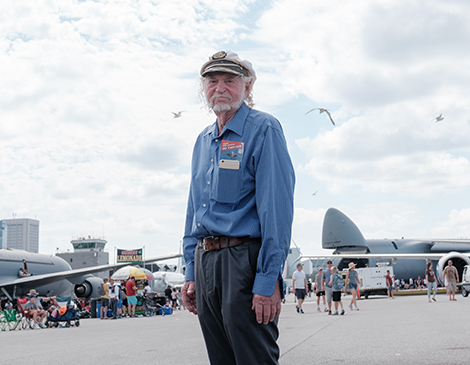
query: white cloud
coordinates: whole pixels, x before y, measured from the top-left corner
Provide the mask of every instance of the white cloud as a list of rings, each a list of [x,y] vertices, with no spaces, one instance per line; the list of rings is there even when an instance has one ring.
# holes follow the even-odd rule
[[[287,60],[283,77],[285,86],[294,93],[302,93],[319,102],[325,103],[339,102],[351,111],[424,97],[430,98],[440,91],[444,93],[454,88],[456,83],[462,87],[468,84],[470,73],[463,65],[468,64],[469,56],[464,50],[469,39],[469,29],[467,12],[469,5],[458,2],[456,6],[444,6],[437,1],[429,2],[424,5],[418,1],[398,2],[343,1],[340,6],[334,2],[297,0],[299,1],[280,1],[260,19],[257,39],[269,44],[279,55]],[[448,67],[449,61],[457,67]]]
[[[314,106],[331,107],[334,119],[339,127],[331,131],[320,132],[314,138],[306,136],[295,142],[310,161],[302,168],[317,179],[328,183],[330,191],[339,193],[354,184],[369,192],[394,193],[400,195],[428,196],[451,189],[464,192],[470,185],[470,149],[467,142],[470,136],[468,94],[470,55],[465,50],[470,39],[469,4],[454,1],[444,4],[438,1],[422,2],[397,2],[343,1],[340,6],[333,1],[279,1],[257,22],[260,28],[255,37],[270,45],[270,54],[277,54],[282,66],[276,68],[282,78],[284,87],[295,95],[306,95]],[[431,119],[443,112],[445,120],[440,124],[431,123]],[[312,113],[309,120],[323,121],[323,117]]]
[[[197,96],[199,66],[222,43],[242,37],[245,26],[236,19],[247,10],[251,1],[118,1],[51,1],[4,2],[0,16],[0,91],[4,96],[0,102],[0,186],[2,193],[0,212],[4,218],[14,212],[21,216],[37,216],[41,221],[41,248],[46,252],[50,246],[66,248],[71,232],[104,231],[111,241],[133,240],[141,234],[143,242],[178,242],[183,233],[184,212],[188,189],[191,148],[197,135],[204,126],[213,121],[200,107]],[[185,110],[184,117],[174,120],[171,111]],[[174,252],[174,247],[167,245],[162,252]]]
[[[461,210],[453,209],[449,214],[448,220],[441,223],[436,227],[435,226],[434,232],[442,237],[459,238],[463,238],[468,239],[470,236],[470,209],[462,209]]]
[[[345,213],[360,217],[370,213],[371,227],[364,219],[364,232],[373,237],[425,232],[426,222],[445,221],[453,208],[460,212],[470,181],[469,155],[469,58],[467,46],[470,37],[468,3],[459,1],[395,2],[294,0],[265,3],[248,0],[103,1],[41,0],[20,1],[6,0],[0,13],[0,152],[0,219],[15,213],[41,219],[41,246],[47,253],[48,247],[67,246],[71,233],[104,232],[113,245],[145,241],[154,254],[174,252],[171,242],[178,243],[182,234],[192,145],[198,133],[215,118],[202,110],[197,98],[199,67],[214,51],[230,48],[252,62],[258,74],[254,97],[258,108],[271,112],[283,122],[298,176],[294,237],[299,245],[318,249],[323,215],[329,206],[345,207]],[[330,107],[338,127],[332,128],[324,114],[303,114],[315,106]],[[422,220],[428,200],[441,207],[444,217]],[[443,112],[445,121],[431,124],[431,119]],[[312,200],[301,198],[318,189],[322,191]],[[182,118],[173,119],[172,111],[186,110]]]

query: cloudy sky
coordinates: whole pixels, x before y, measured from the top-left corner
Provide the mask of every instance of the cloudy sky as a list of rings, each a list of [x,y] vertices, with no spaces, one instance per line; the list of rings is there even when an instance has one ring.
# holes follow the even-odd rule
[[[197,134],[215,118],[204,109],[198,97],[199,67],[217,50],[231,50],[252,62],[259,77],[254,88],[255,107],[274,115],[282,122],[296,171],[295,218],[292,237],[304,253],[320,253],[323,216],[328,207],[337,207],[357,223],[366,238],[453,238],[470,236],[470,3],[464,0],[430,1],[306,0],[153,0],[80,1],[76,0],[3,0],[0,21],[0,218],[37,218],[40,222],[40,252],[48,253],[71,248],[70,239],[84,235],[105,236],[113,259],[113,247],[133,248],[145,245],[147,257],[177,252],[183,233],[185,207],[188,193],[191,150]],[[326,114],[304,113],[315,107],[329,108],[337,127],[333,127]],[[182,117],[174,120],[172,112],[183,111]],[[437,123],[431,120],[442,113],[445,119]]]

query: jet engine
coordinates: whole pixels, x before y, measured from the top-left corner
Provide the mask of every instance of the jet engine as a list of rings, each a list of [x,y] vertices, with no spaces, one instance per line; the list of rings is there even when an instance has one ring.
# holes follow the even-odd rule
[[[460,281],[462,280],[462,276],[465,265],[470,265],[470,258],[467,256],[457,252],[450,252],[439,259],[436,269],[438,279],[444,286],[443,277],[443,271],[447,265],[448,260],[452,260],[452,263],[456,268],[458,272]]]
[[[74,285],[74,292],[76,296],[80,298],[84,298],[88,299],[94,297],[99,297],[98,293],[97,295],[97,290],[98,286],[102,284],[103,282],[102,278],[96,277],[91,275],[87,277],[86,277],[84,281],[82,283]]]

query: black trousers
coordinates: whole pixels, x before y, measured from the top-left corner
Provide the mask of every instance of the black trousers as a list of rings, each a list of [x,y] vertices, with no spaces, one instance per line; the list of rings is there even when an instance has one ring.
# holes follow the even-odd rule
[[[279,333],[277,325],[278,318],[266,325],[257,323],[255,312],[251,309],[253,296],[252,291],[256,270],[258,254],[261,244],[257,242],[246,242],[240,246],[205,252],[202,248],[196,247],[195,259],[196,296],[198,316],[211,364],[229,365],[234,364],[243,365],[278,364],[279,352],[277,341]]]

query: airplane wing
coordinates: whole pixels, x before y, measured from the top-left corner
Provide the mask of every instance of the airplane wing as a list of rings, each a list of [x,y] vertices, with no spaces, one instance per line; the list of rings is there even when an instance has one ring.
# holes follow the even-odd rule
[[[448,253],[399,253],[395,254],[387,253],[382,254],[366,253],[362,253],[354,254],[348,253],[350,254],[320,255],[300,255],[297,260],[302,259],[328,259],[341,258],[345,259],[349,258],[354,259],[407,259],[414,260],[418,259],[429,260],[439,260],[441,257],[446,255]],[[463,255],[470,255],[470,252],[459,252]]]
[[[37,286],[41,286],[54,283],[66,279],[74,283],[73,279],[81,276],[111,269],[117,269],[129,265],[133,265],[130,263],[119,263],[117,264],[110,264],[63,271],[45,274],[13,279],[9,278],[5,280],[0,279],[0,288],[11,288],[17,285],[23,285],[27,284]],[[153,262],[171,259],[181,257],[183,254],[173,254],[170,255],[146,259],[145,262]]]
[[[300,255],[297,261],[304,259],[316,259],[339,258],[349,258],[354,259],[361,258],[370,259],[368,258],[385,259],[415,259],[434,260],[438,260],[442,257],[448,253],[414,253],[392,254],[389,253],[385,254],[369,254],[359,253],[357,254],[347,254],[313,255]],[[470,252],[466,253],[460,253],[466,255],[470,255]]]

